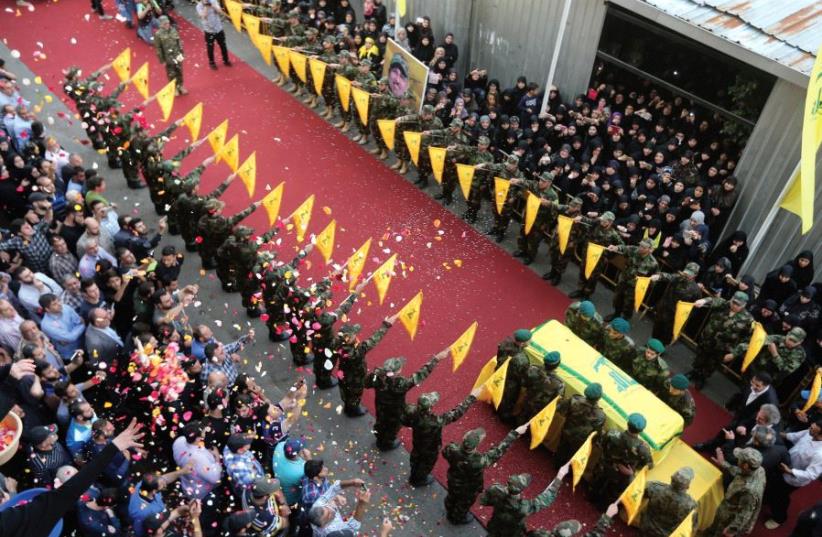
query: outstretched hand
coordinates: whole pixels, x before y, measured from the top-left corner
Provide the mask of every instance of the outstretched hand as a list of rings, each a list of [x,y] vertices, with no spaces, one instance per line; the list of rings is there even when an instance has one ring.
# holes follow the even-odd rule
[[[113,438],[112,443],[121,451],[127,450],[131,448],[135,448],[139,449],[144,446],[138,441],[146,434],[139,431],[143,427],[133,417],[128,426],[115,437]]]
[[[569,473],[570,469],[570,462],[568,462],[559,469],[557,473],[556,478],[562,480]]]

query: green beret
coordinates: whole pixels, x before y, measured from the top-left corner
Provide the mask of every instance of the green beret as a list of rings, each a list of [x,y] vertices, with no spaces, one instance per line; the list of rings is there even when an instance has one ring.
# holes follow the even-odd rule
[[[395,373],[401,369],[404,364],[405,360],[403,357],[394,357],[386,360],[383,365],[383,369],[387,372],[391,373]]]
[[[477,448],[485,437],[487,432],[482,428],[478,428],[476,429],[470,430],[464,434],[462,442],[463,447],[469,450],[473,450]]]
[[[344,324],[340,329],[340,333],[344,335],[355,335],[360,332],[361,328],[361,324]]]
[[[675,389],[680,390],[686,390],[689,386],[689,379],[685,375],[680,373],[673,376],[670,381],[671,386]]]
[[[699,273],[700,269],[700,265],[694,262],[689,262],[682,271],[689,276],[695,277]]]
[[[431,392],[429,393],[425,393],[419,396],[418,401],[418,406],[423,409],[427,410],[431,410],[440,400],[440,396],[438,392]]]
[[[734,457],[737,459],[738,463],[746,463],[754,469],[759,468],[762,462],[762,454],[757,450],[753,448],[735,448],[733,452]]]
[[[528,474],[517,474],[509,477],[507,483],[508,491],[513,494],[518,494],[522,492],[530,483],[532,477]]]
[[[601,384],[597,383],[592,383],[585,387],[584,396],[588,399],[594,401],[599,400],[602,396],[602,388]]]
[[[742,305],[747,304],[749,300],[749,296],[746,292],[738,291],[733,294],[732,301],[738,303]]]
[[[601,215],[600,220],[605,221],[612,222],[615,220],[615,216],[613,212],[609,211],[607,211]]]
[[[557,351],[551,351],[546,353],[543,358],[544,365],[549,366],[554,366],[559,364],[561,360],[561,354]]]
[[[516,342],[523,343],[530,341],[531,337],[531,331],[527,329],[519,329],[514,332],[514,337]]]
[[[478,145],[490,145],[490,139],[486,136],[480,136],[478,139]]]
[[[650,338],[647,343],[647,347],[656,353],[661,354],[665,352],[665,347],[663,343],[659,340],[655,338]]]
[[[803,342],[806,337],[806,331],[800,327],[794,327],[788,332],[787,336],[794,340],[798,342]]]
[[[591,301],[585,300],[587,301],[582,301],[579,305],[579,312],[586,317],[591,318],[596,314],[596,310],[594,305]]]
[[[640,432],[645,429],[647,423],[646,419],[642,414],[638,413],[633,413],[628,416],[627,423],[630,428],[638,432]]]
[[[613,329],[619,333],[623,334],[627,334],[630,332],[631,326],[628,321],[621,317],[616,317],[611,321],[609,326]]]
[[[644,239],[639,242],[639,247],[649,248],[653,249],[654,245],[653,241],[649,239]]]
[[[572,537],[581,531],[582,527],[581,523],[576,520],[567,520],[559,523],[552,529],[551,535],[555,537]]]

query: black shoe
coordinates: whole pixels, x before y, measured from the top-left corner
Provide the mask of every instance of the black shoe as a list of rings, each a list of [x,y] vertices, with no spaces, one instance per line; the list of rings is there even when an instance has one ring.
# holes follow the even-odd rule
[[[545,273],[542,275],[542,279],[545,280],[552,280],[554,277],[554,272],[552,271]]]
[[[488,230],[484,232],[482,232],[486,235],[491,236],[496,234],[497,233],[496,229],[492,227]]]
[[[235,287],[231,284],[224,283],[220,285],[223,291],[228,293],[232,293],[236,291]]]
[[[229,60],[224,60],[223,64],[225,65],[223,66],[229,67],[233,66],[233,63]]]
[[[561,281],[561,276],[560,274],[556,274],[549,280],[552,286],[558,286]]]
[[[379,450],[384,452],[391,451],[399,447],[401,443],[398,439],[394,439],[390,444],[386,445],[382,445],[378,444],[377,446]]]
[[[211,69],[216,71],[218,68],[216,64],[216,63],[211,62],[213,63],[209,63],[209,66]]]
[[[429,474],[421,481],[413,481],[409,480],[409,484],[413,487],[415,488],[427,486],[434,482],[434,478]]]
[[[517,249],[512,255],[515,257],[526,257],[527,253],[522,250]]]
[[[453,197],[449,196],[446,196],[444,200],[444,205],[449,206],[454,203]]]
[[[524,265],[529,266],[527,265],[531,265],[534,261],[534,258],[532,257],[525,256],[522,261]]]
[[[317,387],[322,390],[330,389],[338,385],[338,378],[333,376],[325,380],[317,383]]]
[[[135,28],[134,27],[133,23],[131,20],[127,20],[125,23],[126,28],[131,29]]]
[[[696,444],[692,446],[695,451],[700,452],[708,452],[711,448],[711,446],[706,442],[702,442]]]
[[[569,298],[581,298],[585,297],[585,293],[581,290],[576,290],[568,294]]]
[[[363,405],[359,405],[355,407],[345,407],[344,412],[348,417],[360,417],[367,414],[367,410]]]
[[[176,236],[180,234],[179,227],[175,224],[170,224],[168,228],[168,233],[171,235]]]
[[[434,197],[435,200],[442,200],[446,198],[446,197],[444,194],[440,193],[441,194],[436,194]]]

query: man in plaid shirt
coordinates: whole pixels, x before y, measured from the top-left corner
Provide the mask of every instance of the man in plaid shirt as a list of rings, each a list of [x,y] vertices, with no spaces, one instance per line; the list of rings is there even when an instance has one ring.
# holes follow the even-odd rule
[[[220,372],[224,374],[228,381],[227,387],[233,386],[239,373],[236,363],[240,361],[239,355],[235,354],[228,356],[226,348],[222,343],[217,342],[215,343],[210,343],[204,348],[205,360],[201,373],[201,379],[205,385],[208,383],[208,376],[213,372]]]
[[[51,237],[51,244],[53,252],[49,260],[49,270],[52,277],[58,282],[63,283],[65,279],[68,275],[74,275],[78,272],[79,262],[76,256],[68,250],[68,246],[64,238],[58,234]]]
[[[49,273],[49,260],[52,254],[52,249],[48,239],[48,229],[51,219],[50,210],[45,218],[33,226],[25,220],[17,219],[11,222],[10,230],[14,236],[0,242],[0,251],[17,250],[23,256],[25,265],[34,272]]]
[[[252,441],[249,436],[239,433],[233,433],[228,439],[223,451],[223,461],[235,494],[240,498],[244,491],[251,488],[257,479],[266,475],[261,464],[255,457],[250,448]]]
[[[303,509],[306,513],[311,509],[317,499],[325,493],[330,487],[330,483],[327,478],[328,470],[322,459],[313,459],[306,461],[304,468],[305,475],[301,481],[302,497],[300,502]]]

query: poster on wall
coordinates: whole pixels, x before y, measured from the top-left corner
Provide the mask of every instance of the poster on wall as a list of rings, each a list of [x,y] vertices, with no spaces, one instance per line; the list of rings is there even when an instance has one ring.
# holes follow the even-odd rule
[[[421,110],[429,70],[427,66],[416,58],[408,51],[404,49],[393,40],[389,38],[386,46],[383,76],[388,77],[389,88],[393,95],[400,97],[408,90],[413,96],[416,110]]]

